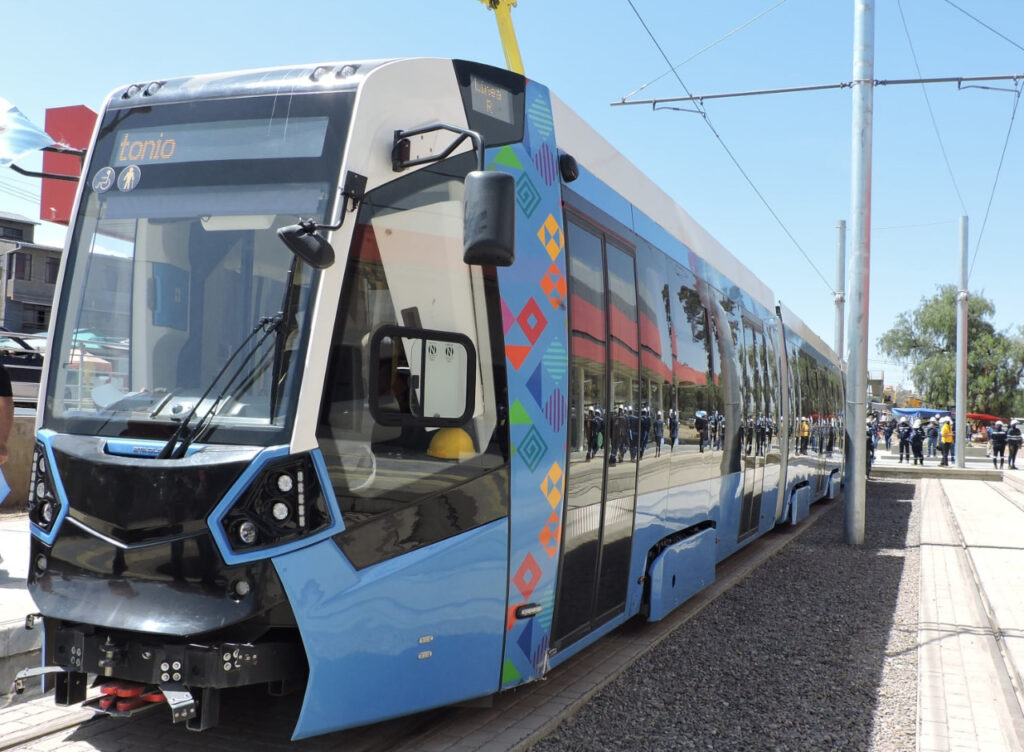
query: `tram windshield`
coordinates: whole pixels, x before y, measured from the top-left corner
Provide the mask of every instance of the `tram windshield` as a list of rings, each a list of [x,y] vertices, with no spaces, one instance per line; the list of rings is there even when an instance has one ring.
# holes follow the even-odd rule
[[[188,102],[108,111],[103,119],[85,182],[54,322],[54,351],[49,359],[44,426],[61,432],[166,439],[187,414],[207,415],[199,441],[264,445],[287,440],[298,391],[317,272],[297,259],[276,236],[276,229],[302,218],[330,219],[352,107],[351,92]]]

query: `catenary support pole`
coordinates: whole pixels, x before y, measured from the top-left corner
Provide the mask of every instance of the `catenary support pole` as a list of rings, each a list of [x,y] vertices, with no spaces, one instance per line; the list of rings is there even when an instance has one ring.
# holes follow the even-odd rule
[[[954,438],[955,454],[955,467],[964,468],[967,443],[967,361],[968,284],[968,217],[962,216],[960,220],[960,258],[961,264],[960,285],[957,297],[956,385],[956,400],[955,404],[956,422]]]
[[[848,454],[847,483],[844,501],[844,537],[847,544],[863,545],[865,525],[866,462],[867,458],[866,437],[867,357],[869,310],[870,220],[874,34],[874,0],[854,0],[854,33],[851,198],[852,250],[849,266],[848,358],[846,426]]]
[[[839,220],[837,226],[837,250],[835,298],[836,307],[835,326],[835,351],[840,358],[844,357],[843,349],[844,343],[845,287],[846,248],[846,224],[845,220]]]

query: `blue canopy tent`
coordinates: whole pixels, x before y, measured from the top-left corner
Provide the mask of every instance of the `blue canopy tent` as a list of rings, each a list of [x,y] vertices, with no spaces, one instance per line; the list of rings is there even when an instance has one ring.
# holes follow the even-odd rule
[[[920,407],[922,408],[892,408],[891,411],[895,417],[906,417],[909,419],[920,419],[924,421],[928,420],[933,417],[937,419],[943,416],[948,416],[952,417],[951,411],[928,408]]]

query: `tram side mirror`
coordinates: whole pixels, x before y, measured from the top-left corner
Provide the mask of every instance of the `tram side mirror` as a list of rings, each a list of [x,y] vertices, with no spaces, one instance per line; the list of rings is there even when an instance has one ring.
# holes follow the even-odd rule
[[[464,263],[472,265],[511,266],[515,259],[515,181],[512,175],[494,170],[487,171],[477,170],[466,175],[464,197],[465,208],[464,225]]]
[[[335,262],[335,254],[332,246],[318,231],[318,225],[313,220],[306,220],[293,225],[278,228],[277,235],[293,253],[315,269],[324,269],[329,267]]]

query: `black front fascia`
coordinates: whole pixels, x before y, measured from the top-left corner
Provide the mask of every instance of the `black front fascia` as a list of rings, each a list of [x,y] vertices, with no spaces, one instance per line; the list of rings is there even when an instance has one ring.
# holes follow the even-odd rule
[[[69,511],[51,548],[33,538],[29,589],[44,616],[120,629],[174,635],[196,635],[254,619],[285,600],[284,591],[269,560],[228,568],[207,528],[207,517],[260,450],[208,447],[181,460],[156,460],[107,454],[102,438],[59,435],[52,440],[55,471],[64,488]],[[253,623],[236,629],[246,639],[266,626]],[[239,597],[235,584],[246,581],[250,592]],[[40,553],[47,557],[45,570],[35,564]]]
[[[57,435],[52,442],[55,470],[64,488],[71,518],[102,535],[129,546],[163,539],[197,534],[206,530],[206,518],[254,458],[258,450],[206,448],[181,459],[161,460],[107,454],[103,438],[68,435]]]
[[[505,466],[458,487],[428,497],[350,527],[332,538],[355,569],[361,569],[440,541],[507,516],[510,481],[509,468]]]
[[[217,632],[224,638],[246,641],[256,639],[272,625],[267,614],[286,599],[283,588],[269,559],[229,568],[223,562],[209,533],[178,541],[127,549],[119,548],[66,521],[51,549],[33,537],[28,587],[39,610],[46,617],[107,628],[159,635],[189,637]],[[243,597],[236,596],[235,583],[246,581],[252,590]],[[47,569],[41,573],[34,564],[41,553],[48,558]]]

